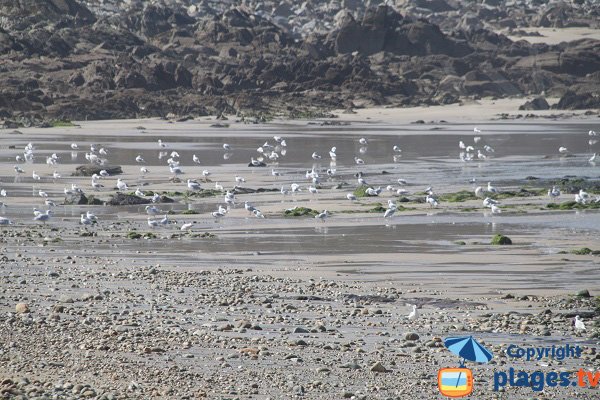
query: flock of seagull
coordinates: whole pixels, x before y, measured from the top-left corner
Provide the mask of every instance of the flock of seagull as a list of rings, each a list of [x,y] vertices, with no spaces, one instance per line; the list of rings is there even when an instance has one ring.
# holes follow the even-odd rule
[[[251,157],[249,166],[264,167],[270,162],[274,163],[287,152],[287,142],[282,136],[273,136],[274,144],[267,142],[257,148],[258,157]],[[460,151],[459,155],[460,161],[484,160],[496,151],[490,145],[482,143],[482,136],[473,136],[473,144],[468,145],[461,140],[458,145]],[[219,182],[215,182],[215,191],[224,192],[224,205],[220,205],[211,214],[215,220],[223,219],[236,204],[236,189],[246,181],[244,177],[235,175],[235,185],[231,190],[225,189]],[[146,206],[147,223],[150,228],[170,225],[173,221],[154,204],[161,202],[161,196],[155,192],[150,199],[153,204]],[[502,213],[501,204],[491,197],[501,192],[488,181],[487,186],[477,186],[474,191],[475,196],[483,199],[482,204],[494,214]],[[159,150],[159,159],[168,157],[167,163],[170,173],[176,177],[184,173],[178,152],[174,150],[169,152],[168,144],[159,139],[157,143]],[[56,204],[44,190],[38,190],[37,194],[48,208],[44,211],[35,208],[33,220],[46,224],[53,215],[52,209]],[[91,164],[102,166],[107,165],[108,150],[93,143],[85,154],[85,159]],[[314,195],[319,194],[322,170],[314,166],[305,175],[308,185],[307,191]],[[368,184],[362,172],[357,172],[356,177],[358,187],[363,187],[365,195],[369,197],[378,197],[384,190],[381,186],[375,187]],[[104,189],[103,181],[111,176],[107,169],[102,169],[91,177],[90,187],[95,191]],[[30,143],[24,147],[24,152],[15,157],[17,163],[33,163],[35,158],[34,145]],[[331,162],[324,173],[329,179],[337,174],[336,164],[338,156],[336,147],[332,147],[328,153]],[[440,201],[431,186],[425,189],[425,203],[432,208],[438,207]],[[600,197],[593,198],[586,191],[582,190],[574,196],[577,203],[586,204],[593,202],[600,202]],[[410,194],[404,187],[407,183],[405,179],[397,179],[399,189],[389,184],[385,190],[398,195]],[[95,214],[89,211],[80,215],[79,224],[91,226],[99,220]],[[393,199],[389,199],[383,215],[384,219],[392,218],[399,208]],[[283,196],[303,191],[302,185],[292,182],[288,189],[282,185],[280,191]],[[150,172],[142,155],[138,154],[135,158],[135,163],[139,165],[142,179]],[[243,207],[256,218],[265,218],[264,214],[256,207],[246,200]],[[196,192],[202,190],[202,184],[196,179],[187,179],[185,183],[189,192]],[[131,188],[122,178],[116,178],[116,190],[123,193]],[[46,158],[46,165],[55,167],[59,162],[59,156],[55,152]],[[74,183],[64,189],[64,194],[85,193]],[[360,138],[358,142],[360,146],[359,155],[366,154],[368,142],[367,138]],[[560,198],[562,192],[554,185],[548,192],[548,196],[552,199]],[[324,222],[331,215],[326,209],[317,214],[315,218]],[[594,138],[599,135],[593,130],[588,132],[590,146],[598,141]],[[392,148],[395,162],[403,150],[395,144]],[[81,149],[77,143],[70,144],[73,159],[77,157],[77,151]],[[226,153],[224,157],[226,160],[232,149],[231,144],[225,143],[221,146]],[[146,193],[138,186],[133,194],[146,199]],[[20,165],[15,165],[14,169],[17,176],[27,173]],[[31,175],[34,182],[41,181],[42,177],[34,169]],[[359,200],[354,193],[346,193],[346,199],[353,202]],[[0,216],[0,225],[11,225],[12,220]],[[358,167],[366,162],[359,156],[354,156],[354,162]],[[50,177],[53,181],[61,180],[61,175],[55,170]],[[179,228],[184,231],[189,230],[193,227],[193,223],[185,223]],[[201,174],[207,182],[211,174],[210,170],[204,169]],[[192,157],[193,164],[200,165],[202,160],[194,153]],[[316,161],[324,158],[317,152],[313,152],[311,158]],[[280,176],[283,174],[271,167],[271,176]],[[561,154],[568,154],[569,150],[562,146],[557,150]],[[594,164],[598,157],[595,152],[588,162]],[[6,198],[8,194],[5,189],[0,189],[0,197]],[[476,127],[473,132],[477,134],[482,132]],[[0,207],[7,207],[4,203],[0,201]],[[157,217],[164,214],[162,218]]]

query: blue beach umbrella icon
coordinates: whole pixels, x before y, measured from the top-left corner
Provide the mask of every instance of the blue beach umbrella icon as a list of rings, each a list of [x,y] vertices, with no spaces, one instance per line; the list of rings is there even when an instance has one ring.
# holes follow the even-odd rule
[[[493,358],[493,354],[479,343],[471,336],[465,336],[461,337],[452,337],[444,339],[444,344],[448,350],[462,358],[462,361],[460,367],[463,368],[465,360],[481,363],[487,363]],[[457,381],[457,387],[461,376],[460,372]]]

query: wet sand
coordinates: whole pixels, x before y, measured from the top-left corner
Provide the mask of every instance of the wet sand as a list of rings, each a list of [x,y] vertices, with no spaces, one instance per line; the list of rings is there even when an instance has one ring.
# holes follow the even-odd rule
[[[466,106],[458,117],[455,108],[411,110],[363,110],[337,119],[350,125],[321,126],[321,121],[276,121],[263,125],[247,125],[228,120],[230,128],[213,128],[211,119],[173,123],[161,120],[80,122],[80,128],[20,129],[21,134],[0,133],[0,188],[9,192],[0,213],[15,223],[2,227],[1,274],[0,378],[11,378],[10,389],[59,394],[72,398],[362,398],[437,398],[437,369],[456,366],[459,360],[441,346],[439,338],[471,334],[488,343],[497,358],[486,366],[474,366],[477,398],[530,398],[535,394],[529,388],[506,388],[505,394],[492,391],[492,371],[510,368],[564,370],[598,366],[598,355],[589,348],[582,359],[536,363],[508,359],[503,352],[510,343],[579,343],[591,347],[599,341],[594,299],[573,297],[582,288],[596,296],[600,290],[599,256],[571,253],[584,247],[599,251],[600,213],[595,209],[557,211],[548,208],[547,186],[565,176],[578,177],[595,197],[600,168],[586,161],[598,147],[586,133],[600,126],[597,116],[557,121],[504,122],[489,120],[507,105],[498,100],[498,108],[477,120],[477,108]],[[185,183],[172,182],[165,158],[159,159],[159,137],[180,154],[184,179],[197,178],[204,188],[214,188],[215,181],[232,190],[235,175],[245,176],[244,188],[276,191],[236,195],[237,206],[217,222],[210,215],[223,201],[223,196],[201,198],[172,195],[176,203],[156,205],[173,221],[164,228],[148,228],[144,206],[63,206],[63,188],[73,183],[103,201],[115,193],[116,176],[101,180],[105,187],[94,193],[87,177],[70,176],[92,143],[107,149],[109,163],[122,166],[130,191],[186,192]],[[487,185],[488,180],[505,193],[526,189],[537,195],[501,198],[502,214],[493,215],[476,199],[457,202],[441,201],[436,209],[424,204],[424,189],[431,185],[438,197]],[[275,134],[285,137],[288,151],[272,167],[284,176],[272,177],[270,168],[247,168],[250,156]],[[475,135],[496,150],[485,160],[459,161],[458,140],[471,144]],[[54,218],[45,226],[33,221],[32,207],[44,208],[37,191],[44,190],[57,202]],[[372,187],[383,186],[382,195],[351,202],[344,197],[355,190],[358,170]],[[305,172],[314,166],[318,170],[335,167],[337,175],[321,182],[318,195],[308,194]],[[283,211],[298,205],[333,214],[323,223],[311,217],[284,217]],[[14,176],[14,158],[29,141],[36,146],[34,164],[20,164],[26,173]],[[548,388],[547,397],[595,398],[598,390]],[[404,197],[406,209],[386,221],[373,207]],[[92,228],[78,225],[79,214],[91,209],[100,219]],[[511,237],[513,246],[493,246],[488,243],[497,232]],[[573,331],[572,315],[584,314],[588,330],[582,333]],[[296,195],[281,196],[278,188],[297,182],[304,190]],[[242,206],[248,200],[265,214],[265,219],[254,218]],[[150,172],[142,178],[134,158],[142,155]],[[338,146],[338,162],[332,167],[326,154],[331,146]],[[126,235],[133,231],[154,234],[154,238],[133,240]],[[55,151],[60,158],[58,166],[47,166],[44,159]],[[409,304],[419,305],[420,318],[408,320]],[[27,303],[31,313],[14,313],[16,303]],[[384,190],[389,185],[409,191],[403,196]],[[179,226],[194,221],[191,232],[181,233]],[[222,144],[227,142],[234,148],[225,159]],[[559,156],[559,146],[569,147],[570,156]],[[574,194],[564,193],[556,203],[572,200]],[[388,373],[370,370],[379,361]],[[69,144],[76,141],[81,149],[72,155]],[[313,150],[324,156],[319,162],[311,159]],[[49,177],[54,169],[63,175],[55,181]],[[199,155],[202,165],[193,165],[192,154]],[[357,167],[353,156],[364,158],[365,164]],[[43,177],[39,182],[31,178],[33,169]],[[410,124],[420,118],[436,123]],[[368,146],[358,144],[360,136],[368,139]],[[399,155],[392,151],[393,144],[403,148]],[[201,176],[204,168],[212,173],[206,180]]]

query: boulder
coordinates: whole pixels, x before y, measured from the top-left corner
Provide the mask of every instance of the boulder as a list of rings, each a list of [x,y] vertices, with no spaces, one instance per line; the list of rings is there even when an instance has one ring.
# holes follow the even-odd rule
[[[77,166],[75,172],[71,175],[76,176],[91,176],[95,174],[99,174],[101,170],[106,170],[110,176],[124,173],[123,172],[121,166],[102,166],[95,164],[88,164],[84,165]]]
[[[567,91],[560,99],[559,101],[553,108],[561,110],[567,110],[590,109],[596,109],[600,108],[600,96],[595,95],[588,93],[578,94],[572,91]]]
[[[152,200],[144,198],[135,195],[131,195],[122,193],[118,193],[111,196],[111,198],[107,204],[113,206],[137,205],[149,204]]]
[[[550,109],[550,107],[548,103],[544,97],[537,97],[533,99],[524,103],[524,104],[519,107],[519,110],[546,110]]]

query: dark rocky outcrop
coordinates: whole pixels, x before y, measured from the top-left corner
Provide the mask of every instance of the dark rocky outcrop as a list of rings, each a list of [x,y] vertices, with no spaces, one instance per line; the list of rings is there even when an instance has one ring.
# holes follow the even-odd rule
[[[600,26],[600,3],[585,2],[577,6],[568,3],[515,6],[502,1],[462,2],[455,0],[396,1],[397,9],[377,1],[340,1],[280,2],[249,0],[241,6],[210,0],[191,5],[184,0],[154,2],[105,0],[0,0],[0,125],[15,127],[47,124],[47,120],[76,120],[233,114],[262,116],[277,112],[292,116],[306,115],[305,111],[391,104],[403,106],[449,104],[468,98],[532,95],[561,96],[569,90],[579,97],[573,102],[568,96],[560,107],[595,105],[595,95],[600,92],[600,41],[589,39],[552,45],[514,41],[483,26],[515,30],[529,26]]]
[[[524,103],[524,104],[519,107],[519,110],[547,110],[551,108],[545,98],[541,97],[537,97],[533,99]]]
[[[133,195],[122,193],[117,193],[112,195],[110,199],[107,203],[108,205],[115,206],[138,205],[142,205],[151,203],[152,202],[148,199]]]
[[[91,176],[95,174],[99,174],[101,170],[106,170],[110,176],[124,173],[123,172],[121,166],[102,166],[94,164],[87,164],[85,165],[81,165],[76,168],[72,176]]]
[[[558,103],[555,106],[556,109],[563,110],[592,109],[600,109],[600,95],[594,95],[590,93],[578,94],[572,91],[567,91],[560,99]]]

